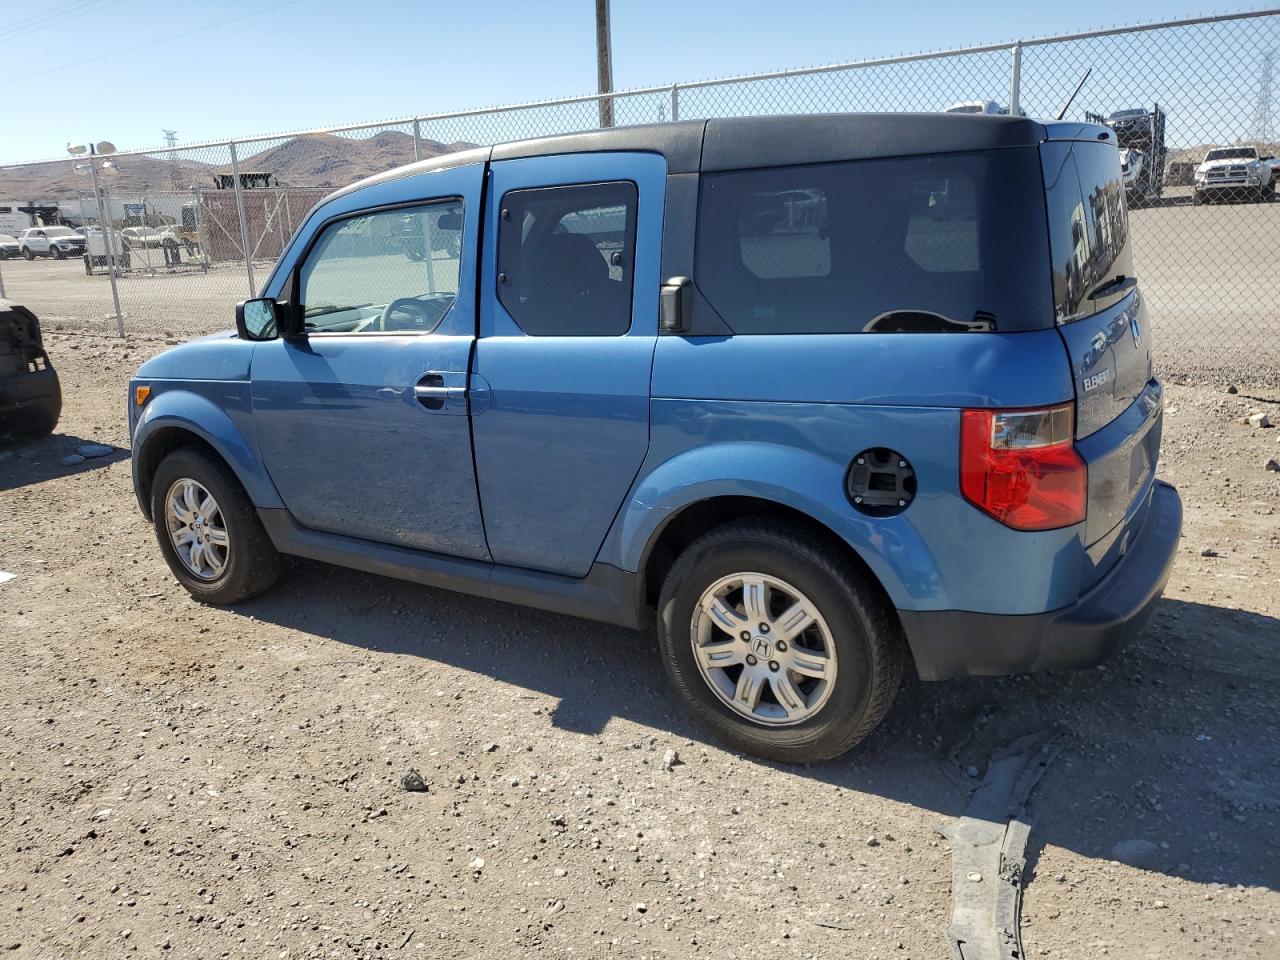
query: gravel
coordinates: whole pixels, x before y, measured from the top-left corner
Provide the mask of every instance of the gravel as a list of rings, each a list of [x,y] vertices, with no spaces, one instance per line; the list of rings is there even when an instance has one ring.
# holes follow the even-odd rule
[[[671,702],[649,636],[306,562],[293,563],[272,593],[232,609],[197,605],[171,579],[133,499],[126,458],[103,456],[68,472],[59,461],[87,442],[128,448],[122,398],[129,372],[162,343],[54,336],[48,345],[67,392],[61,432],[0,463],[0,568],[20,575],[0,588],[0,850],[0,942],[27,956],[379,957],[613,957],[934,958],[946,955],[951,855],[935,828],[965,809],[972,777],[1004,743],[1049,725],[1064,730],[1064,748],[1036,790],[1022,938],[1031,957],[1275,958],[1280,951],[1280,859],[1272,842],[1280,827],[1280,667],[1280,475],[1257,468],[1275,449],[1275,433],[1235,422],[1280,395],[1227,395],[1224,381],[1167,384],[1163,474],[1182,489],[1186,528],[1169,587],[1142,634],[1104,666],[1087,671],[928,685],[909,677],[884,725],[849,758],[805,768],[757,762],[716,745]],[[1152,859],[1134,866],[1116,852],[1135,840]],[[432,789],[406,793],[401,780],[412,768]]]

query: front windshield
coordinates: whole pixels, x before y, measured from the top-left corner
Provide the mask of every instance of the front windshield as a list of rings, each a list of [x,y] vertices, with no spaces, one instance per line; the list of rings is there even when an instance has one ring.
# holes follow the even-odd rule
[[[1141,117],[1145,115],[1145,111],[1141,109],[1128,109],[1115,111],[1111,115],[1110,119],[1124,119]]]
[[[423,331],[435,328],[457,296],[460,275],[462,202],[454,200],[420,206],[383,211],[336,222],[325,229],[301,270],[299,289],[306,329],[320,332]]]
[[[1256,155],[1256,151],[1252,148],[1223,148],[1210,151],[1206,156],[1205,161],[1227,159],[1253,159]]]

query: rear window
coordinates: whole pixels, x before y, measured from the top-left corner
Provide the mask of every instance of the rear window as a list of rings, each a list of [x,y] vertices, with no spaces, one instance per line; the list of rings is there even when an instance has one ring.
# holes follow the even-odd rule
[[[751,334],[960,331],[1037,329],[1051,325],[1049,272],[1045,256],[1042,186],[1035,147],[994,151],[809,165],[708,174],[702,177],[695,273],[699,288],[733,332]]]
[[[1125,193],[1117,150],[1112,145],[1053,140],[1041,145],[1052,260],[1055,318],[1061,324],[1109,307],[1127,294],[1127,287],[1108,294],[1108,286],[1117,287],[1116,278],[1133,276]]]

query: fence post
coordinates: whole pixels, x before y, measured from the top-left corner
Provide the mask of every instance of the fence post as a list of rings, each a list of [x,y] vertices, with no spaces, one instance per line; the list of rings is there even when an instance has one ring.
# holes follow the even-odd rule
[[[416,119],[413,122],[413,136],[414,158],[415,162],[421,161],[421,137],[420,120]]]
[[[107,254],[107,262],[110,284],[117,323],[117,333],[120,338],[125,338],[125,331],[117,284],[117,262],[114,251],[114,242],[112,226],[108,214],[109,204],[104,203],[104,191],[100,184],[97,167],[98,155],[90,145],[89,154],[89,167],[99,215],[99,224]],[[88,236],[86,231],[86,253],[90,258],[88,240]]]
[[[253,269],[251,251],[249,245],[249,235],[235,141],[229,144],[232,167],[234,192],[239,221],[243,255],[245,259],[249,288],[248,298],[256,297],[256,283]]]
[[[672,83],[670,90],[670,118],[674,122],[679,120],[679,101],[678,84]]]
[[[1011,52],[1011,73],[1008,111],[1010,116],[1020,116],[1020,110],[1021,62],[1023,45],[1019,39],[1013,46]]]

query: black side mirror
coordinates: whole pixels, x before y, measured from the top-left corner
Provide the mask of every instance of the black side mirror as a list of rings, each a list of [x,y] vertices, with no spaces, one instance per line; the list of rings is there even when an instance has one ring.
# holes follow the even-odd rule
[[[274,298],[257,298],[240,302],[236,308],[236,322],[237,332],[240,338],[249,341],[263,341],[275,339],[279,335],[278,324],[278,307]]]
[[[662,284],[660,291],[660,331],[679,333],[686,331],[692,312],[692,281],[687,277],[672,277]]]

